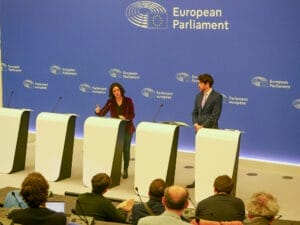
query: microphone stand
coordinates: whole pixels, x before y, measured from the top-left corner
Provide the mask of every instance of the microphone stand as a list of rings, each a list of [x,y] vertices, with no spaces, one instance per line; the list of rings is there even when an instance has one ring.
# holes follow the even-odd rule
[[[156,113],[153,118],[153,122],[156,122],[156,119],[159,113],[164,105],[162,102],[161,102]]]
[[[143,202],[140,194],[138,190],[138,187],[135,187],[135,189],[136,193],[139,198],[141,203],[143,204]]]
[[[13,89],[10,93],[9,100],[8,101],[7,108],[10,108],[10,105],[12,97],[14,93]]]
[[[56,108],[58,104],[62,98],[60,95],[59,97],[54,105],[52,109],[52,112],[55,112]]]

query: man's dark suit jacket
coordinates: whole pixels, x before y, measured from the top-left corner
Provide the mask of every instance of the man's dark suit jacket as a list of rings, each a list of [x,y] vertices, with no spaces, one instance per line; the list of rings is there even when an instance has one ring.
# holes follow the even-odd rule
[[[78,195],[78,200],[76,206],[76,211],[81,215],[90,216],[97,220],[104,221],[116,222],[125,223],[126,221],[126,216],[124,212],[120,209],[116,209],[116,208],[109,199],[106,198],[102,195],[94,193],[86,193]]]
[[[202,108],[201,104],[202,102],[203,94],[201,91],[200,93],[196,95],[195,100],[194,108],[192,114],[192,118],[193,124],[197,123],[202,126],[206,128],[218,128],[218,120],[220,116],[222,110],[222,106],[223,96],[217,92],[213,90],[212,90],[207,99],[205,104],[203,108]]]
[[[133,206],[132,213],[132,225],[137,225],[140,218],[142,218],[146,216],[149,216],[149,214],[146,209],[144,205],[145,204],[140,203]],[[165,209],[163,205],[161,200],[156,200],[150,199],[147,203],[149,207],[155,215],[159,215],[165,211]]]
[[[209,220],[216,221],[235,221],[233,220],[243,221],[245,216],[245,209],[244,202],[240,199],[230,195],[216,194],[214,195],[209,197],[203,200],[198,203],[195,216],[199,219]]]

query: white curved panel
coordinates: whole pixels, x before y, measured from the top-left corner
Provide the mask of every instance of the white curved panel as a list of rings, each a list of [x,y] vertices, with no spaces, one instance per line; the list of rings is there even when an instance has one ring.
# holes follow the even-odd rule
[[[55,181],[59,178],[60,174],[61,167],[63,154],[65,143],[67,129],[69,120],[71,116],[74,116],[74,114],[63,114],[43,112],[37,116],[36,125],[36,137],[35,166],[35,170],[43,174],[47,180],[51,181]]]
[[[148,192],[149,186],[153,179],[160,178],[166,180],[167,173],[174,135],[175,130],[177,126],[173,125],[157,123],[146,122],[142,122],[138,124],[136,132],[135,160],[135,187],[138,187],[140,194],[144,196],[148,196]]]
[[[216,177],[223,175],[233,176],[236,160],[236,156],[238,148],[240,133],[239,131],[234,131],[215,129],[202,128],[196,135],[196,142],[195,149],[196,147],[195,160],[195,200],[198,202],[214,193],[213,184]]]
[[[118,119],[109,118],[101,117],[90,117],[85,120],[84,126],[84,133],[83,156],[83,181],[84,185],[90,187],[91,185],[91,178],[96,174],[102,172],[106,173],[109,175],[111,174],[115,152],[116,145],[117,143],[119,126],[122,120]]]
[[[28,111],[26,110],[15,109],[7,108],[0,108],[0,139],[1,137],[0,144],[0,150],[1,154],[0,161],[0,172],[5,173],[9,173],[12,171],[15,157],[19,130],[20,129],[21,117],[24,111]]]

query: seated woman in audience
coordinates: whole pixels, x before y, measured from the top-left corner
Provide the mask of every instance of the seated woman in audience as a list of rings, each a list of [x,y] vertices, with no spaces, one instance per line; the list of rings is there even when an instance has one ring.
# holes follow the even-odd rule
[[[278,213],[279,211],[279,206],[275,197],[274,197],[269,193],[261,192],[257,192],[259,193],[254,193],[247,204],[248,218],[244,223],[244,224],[251,225],[266,225],[270,224]]]
[[[98,173],[92,177],[91,184],[92,182],[92,192],[88,193],[80,194],[76,203],[76,210],[78,214],[88,216],[94,217],[94,219],[103,221],[120,222],[125,223],[127,219],[127,212],[131,211],[134,202],[133,200],[129,200],[121,204],[120,203],[120,208],[114,206],[110,200],[104,197],[104,193],[108,190],[111,182],[110,178],[107,174],[103,173]]]
[[[8,218],[13,220],[14,224],[15,223],[26,225],[66,225],[66,216],[62,213],[58,213],[46,208],[45,204],[47,200],[49,185],[45,178],[39,173],[33,172],[28,175],[24,180],[22,184],[20,193],[24,200],[28,204],[29,208],[23,209],[16,209],[12,211],[8,214]]]

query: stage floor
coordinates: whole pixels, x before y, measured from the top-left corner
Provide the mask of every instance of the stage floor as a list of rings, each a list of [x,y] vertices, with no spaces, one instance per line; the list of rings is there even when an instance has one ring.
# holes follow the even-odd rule
[[[300,215],[299,211],[300,197],[298,193],[300,186],[300,166],[294,166],[240,159],[239,163],[237,183],[236,196],[243,199],[246,204],[252,193],[260,191],[264,191],[272,193],[277,198],[280,205],[280,214],[284,220],[292,220],[300,221]],[[72,171],[72,176],[70,178],[56,182],[49,182],[51,191],[57,194],[64,194],[65,191],[83,193],[91,190],[82,184],[82,157],[83,145],[82,140],[76,140],[74,144]],[[26,175],[30,172],[34,171],[34,160],[35,140],[34,135],[30,135],[28,141],[26,160],[26,167],[24,171],[11,174],[0,174],[0,188],[9,186],[14,187],[20,187],[21,183]],[[176,167],[175,184],[184,186],[193,182],[194,172],[194,153],[178,152]],[[109,190],[105,195],[108,197],[124,199],[133,198],[137,201],[139,200],[134,191],[134,146],[132,146],[130,166],[129,169],[129,178],[121,181],[120,185]],[[191,197],[194,200],[194,189],[189,189]],[[141,196],[146,200],[147,196]],[[190,208],[194,207],[190,203]],[[255,176],[252,174],[258,174]],[[212,193],[213,195],[213,186]]]

